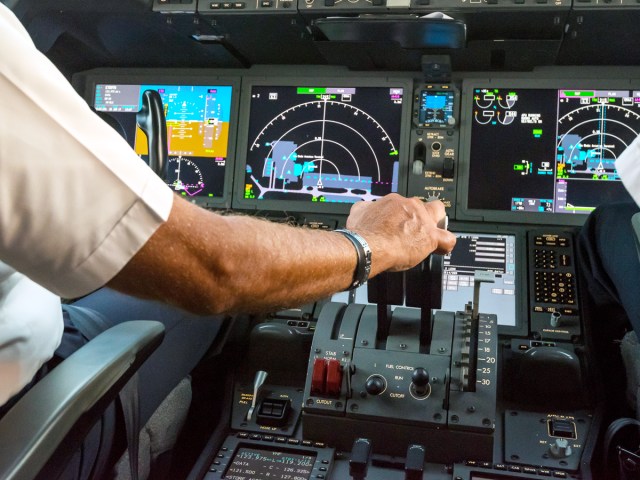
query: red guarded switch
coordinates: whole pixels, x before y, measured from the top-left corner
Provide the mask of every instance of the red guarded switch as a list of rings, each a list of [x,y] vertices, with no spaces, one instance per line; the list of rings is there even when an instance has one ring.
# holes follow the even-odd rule
[[[311,395],[325,395],[326,383],[325,385],[326,380],[327,364],[326,360],[322,358],[315,358],[314,360],[311,381]]]
[[[341,392],[342,376],[343,374],[340,362],[335,359],[329,359],[327,363],[326,382],[326,395],[334,397],[339,397]]]

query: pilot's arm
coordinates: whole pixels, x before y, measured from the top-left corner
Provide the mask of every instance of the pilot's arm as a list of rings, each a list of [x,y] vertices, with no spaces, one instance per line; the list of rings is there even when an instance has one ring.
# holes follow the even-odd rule
[[[176,197],[169,218],[114,279],[108,283],[112,287],[136,295],[157,298],[202,312],[253,311],[299,305],[347,288],[353,280],[357,259],[353,244],[345,237],[337,233],[292,227],[244,216],[221,216],[204,210]],[[346,226],[365,238],[372,251],[372,275],[388,270],[402,270],[415,265],[433,251],[443,253],[451,250],[455,242],[453,234],[437,228],[437,222],[446,214],[441,202],[425,204],[419,200],[390,195],[374,203],[358,203],[353,208]]]

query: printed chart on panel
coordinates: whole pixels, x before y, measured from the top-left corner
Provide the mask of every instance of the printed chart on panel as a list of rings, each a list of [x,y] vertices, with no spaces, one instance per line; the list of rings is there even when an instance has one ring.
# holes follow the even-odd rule
[[[330,87],[254,86],[252,90],[250,121],[245,173],[244,199],[265,199],[352,203],[361,200],[374,200],[388,193],[398,191],[399,147],[403,89],[386,87]]]
[[[98,85],[96,91],[96,110],[100,104],[104,110],[115,116],[120,112],[129,112],[130,117],[141,108],[141,100],[143,92],[150,89],[158,91],[161,97],[167,124],[167,134],[169,158],[167,184],[183,196],[202,196],[217,197],[223,195],[224,171],[229,144],[229,133],[232,87],[228,86],[141,85]],[[148,153],[147,137],[141,130],[131,124],[130,128],[135,129],[133,144],[136,153],[145,157]]]

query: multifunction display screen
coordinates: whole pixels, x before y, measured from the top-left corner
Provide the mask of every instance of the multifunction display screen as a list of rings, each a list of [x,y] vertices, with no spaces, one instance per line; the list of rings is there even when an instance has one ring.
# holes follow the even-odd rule
[[[168,177],[164,181],[179,194],[186,197],[198,197],[221,198],[224,193],[225,169],[227,165],[232,96],[232,87],[223,85],[162,85],[96,84],[94,106],[96,110],[110,115],[120,124],[123,134],[136,152],[143,157],[148,156],[148,144],[146,136],[136,125],[136,113],[142,108],[142,94],[147,90],[156,90],[160,94],[166,118],[169,157],[168,162]]]
[[[475,271],[484,271],[493,272],[495,276],[495,283],[483,283],[480,288],[480,309],[484,313],[497,315],[498,325],[516,327],[516,290],[517,292],[515,265],[515,235],[456,233],[457,241],[454,250],[444,258],[442,310],[451,311],[462,311],[467,303],[473,300],[474,278]]]
[[[246,447],[239,447],[223,477],[226,480],[266,480],[270,479],[287,480],[310,480],[316,457],[313,453],[305,453],[275,450],[270,450]]]
[[[640,91],[627,90],[495,88],[487,86],[473,89],[469,176],[468,209],[571,214],[586,214],[602,203],[628,198],[615,167],[615,161],[640,132]]]
[[[400,137],[404,88],[390,86],[380,87],[274,86],[254,85],[251,90],[251,99],[243,199],[248,200],[283,200],[301,202],[351,203],[363,200],[375,200],[389,193],[398,191]]]
[[[450,127],[453,120],[454,110],[454,92],[446,90],[438,90],[424,89],[419,91],[418,98],[419,103],[417,111],[418,116],[417,125],[423,127]]]

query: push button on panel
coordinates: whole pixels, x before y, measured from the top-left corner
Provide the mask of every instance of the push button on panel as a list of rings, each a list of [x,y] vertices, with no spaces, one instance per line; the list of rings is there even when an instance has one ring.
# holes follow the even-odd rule
[[[327,365],[324,358],[315,358],[313,366],[311,384],[311,395],[320,395],[324,394],[325,390],[325,384]]]
[[[342,367],[339,361],[334,359],[315,358],[313,366],[311,384],[311,395],[322,396],[339,397],[341,390],[342,380],[343,374]]]
[[[326,383],[326,395],[338,397],[340,395],[342,380],[342,371],[341,366],[339,361],[334,359],[330,359],[327,366]]]

